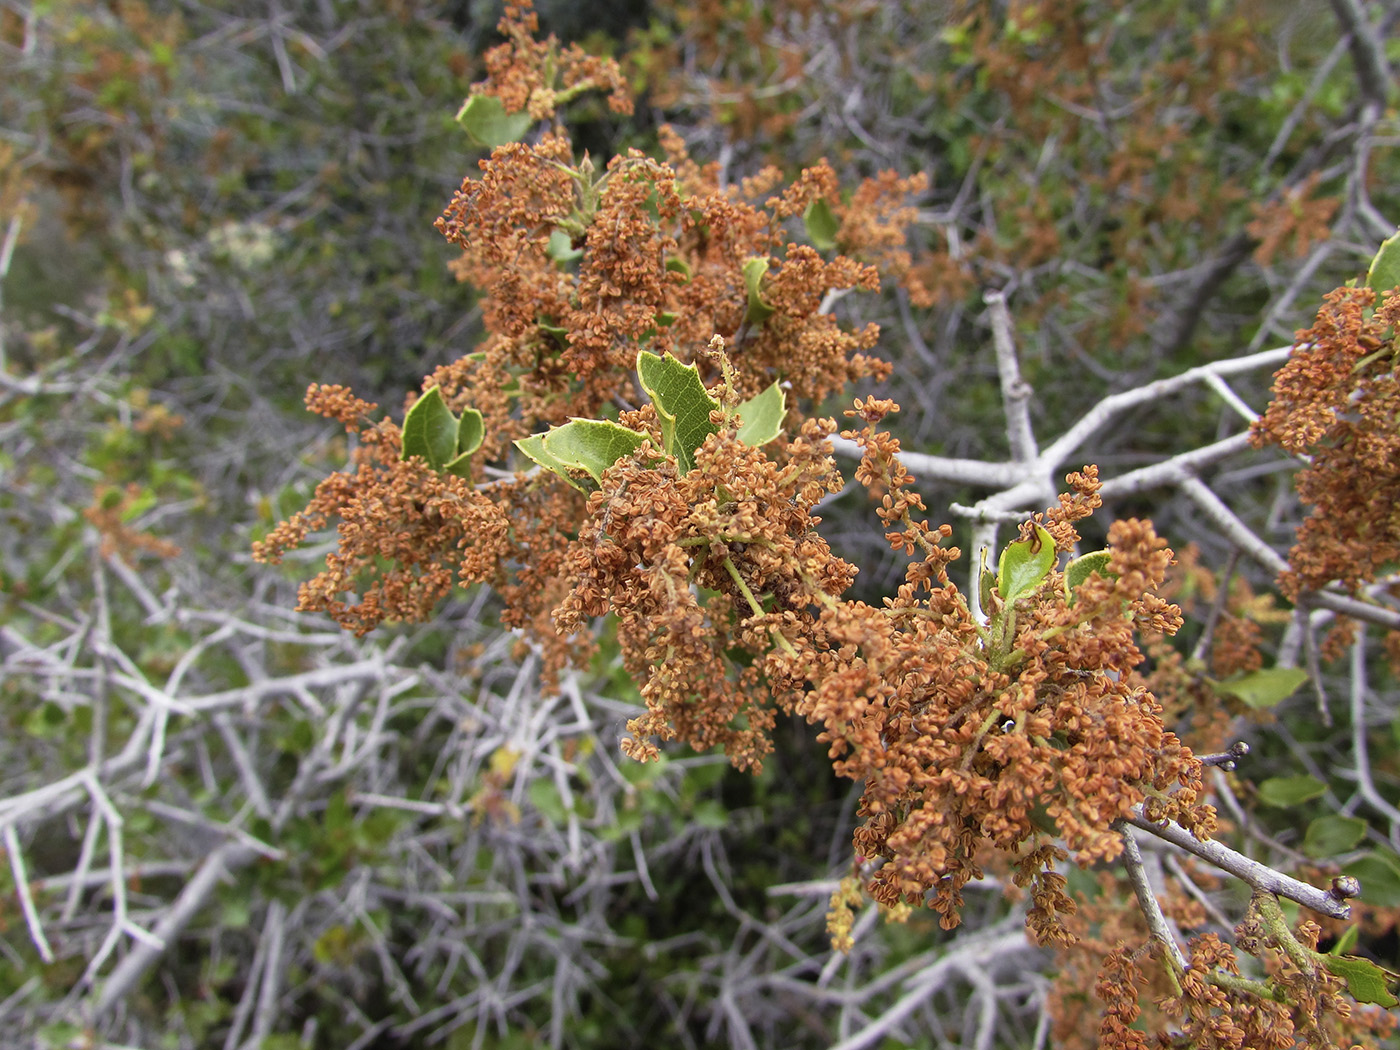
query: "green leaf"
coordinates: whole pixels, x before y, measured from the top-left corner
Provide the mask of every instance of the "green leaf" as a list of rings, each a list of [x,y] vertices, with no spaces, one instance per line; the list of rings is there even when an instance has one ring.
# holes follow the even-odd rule
[[[1369,824],[1363,819],[1343,816],[1330,816],[1316,819],[1310,823],[1306,832],[1303,848],[1307,855],[1314,858],[1327,858],[1352,850],[1365,836]]]
[[[695,822],[701,827],[712,830],[721,830],[729,824],[729,817],[728,812],[719,800],[703,800],[695,805],[692,815]]]
[[[1353,924],[1346,929],[1329,950],[1329,955],[1340,956],[1352,951],[1359,939],[1360,925]]]
[[[406,460],[415,455],[422,457],[433,469],[442,469],[455,457],[458,439],[459,423],[447,407],[438,385],[434,385],[418,399],[405,416],[402,437],[402,458]]]
[[[1234,697],[1250,707],[1257,709],[1271,708],[1290,696],[1308,679],[1307,671],[1296,668],[1274,667],[1212,683],[1217,693]]]
[[[556,784],[551,779],[539,778],[530,782],[527,791],[530,800],[536,809],[547,821],[556,826],[563,825],[567,819],[567,812]]]
[[[1400,230],[1395,234],[1385,240],[1370,264],[1366,279],[1366,286],[1374,290],[1378,298],[1388,292],[1400,286]]]
[[[658,415],[665,450],[675,456],[681,474],[688,473],[695,465],[694,453],[709,434],[716,433],[718,428],[710,421],[710,413],[720,406],[707,392],[694,365],[683,365],[669,353],[661,357],[646,351],[638,353],[637,370],[641,385],[653,402]]]
[[[583,254],[583,248],[574,248],[571,236],[563,230],[555,229],[549,236],[546,246],[546,253],[548,257],[556,262],[565,263],[580,258]]]
[[[523,110],[515,113],[507,113],[502,102],[498,97],[490,95],[471,95],[464,103],[455,118],[474,142],[489,149],[520,140],[535,122],[528,112]]]
[[[675,256],[666,258],[664,267],[667,271],[680,273],[688,282],[692,274],[690,265],[683,259]]]
[[[1066,565],[1064,573],[1064,591],[1071,606],[1076,599],[1075,590],[1096,572],[1104,579],[1110,579],[1115,576],[1108,569],[1111,554],[1105,550],[1086,554],[1072,560]]]
[[[1360,881],[1362,889],[1361,899],[1367,904],[1383,907],[1394,907],[1400,904],[1400,864],[1394,854],[1384,851],[1371,851],[1343,866],[1344,873],[1355,877]]]
[[[840,225],[825,199],[817,199],[807,206],[803,216],[806,232],[811,245],[821,251],[827,251],[835,248]]]
[[[536,434],[514,442],[515,446],[528,457],[542,467],[558,475],[579,491],[587,491],[584,485],[570,475],[567,464],[550,454],[544,445],[544,435]]]
[[[760,447],[775,439],[781,431],[782,423],[785,416],[785,394],[779,383],[775,382],[759,394],[739,405],[737,409],[740,421],[738,436],[743,443],[751,447]]]
[[[1400,1005],[1400,1001],[1392,994],[1392,990],[1400,980],[1400,976],[1382,968],[1372,961],[1352,956],[1336,956],[1328,955],[1322,959],[1328,970],[1345,981],[1350,995],[1359,1003],[1374,1003],[1388,1009]]]
[[[484,439],[484,423],[482,415],[479,410],[469,408],[464,410],[458,426],[456,449],[458,456],[469,455],[479,449]]]
[[[1036,588],[1054,566],[1056,559],[1056,547],[1053,537],[1042,527],[1037,524],[1033,538],[1011,543],[1003,551],[999,560],[996,584],[997,592],[1009,605]]]
[[[1322,796],[1326,791],[1326,785],[1321,781],[1309,775],[1290,777],[1277,777],[1264,780],[1258,786],[1258,794],[1260,801],[1267,805],[1282,808],[1292,807]]]
[[[631,453],[647,439],[645,435],[610,421],[600,420],[575,419],[566,424],[552,428],[542,437],[545,453],[567,468],[582,469],[600,486],[603,472],[621,458]]]
[[[752,324],[761,324],[775,312],[775,308],[769,305],[762,299],[761,292],[762,279],[769,269],[769,260],[765,257],[752,257],[746,261],[743,267],[743,275],[747,292],[747,306],[745,321]]]

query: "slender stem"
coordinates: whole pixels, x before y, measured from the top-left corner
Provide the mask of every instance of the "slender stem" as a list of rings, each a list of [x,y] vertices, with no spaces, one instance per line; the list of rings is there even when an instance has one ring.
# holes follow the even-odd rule
[[[723,562],[725,568],[748,603],[755,616],[764,616],[764,610],[738,571],[730,557],[726,556]],[[774,626],[770,626],[770,632],[774,640],[788,656],[797,656],[797,651],[781,632]]]

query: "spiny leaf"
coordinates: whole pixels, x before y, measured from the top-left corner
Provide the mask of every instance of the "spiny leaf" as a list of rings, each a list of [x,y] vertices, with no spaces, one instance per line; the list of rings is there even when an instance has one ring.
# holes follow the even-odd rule
[[[653,402],[657,412],[665,450],[676,458],[680,473],[685,474],[695,467],[694,454],[708,435],[717,432],[717,428],[710,420],[710,413],[719,407],[719,403],[708,394],[694,365],[683,365],[669,353],[662,357],[643,350],[638,354],[637,370],[641,385]]]
[[[1361,1003],[1374,1003],[1388,1009],[1400,1005],[1392,991],[1400,981],[1400,976],[1381,967],[1369,960],[1352,956],[1328,956],[1323,957],[1323,962],[1329,971],[1344,980],[1352,998]]]
[[[514,113],[507,113],[501,100],[494,95],[470,95],[457,114],[455,119],[476,143],[487,148],[492,148],[520,140],[534,123],[534,119],[524,110]]]
[[[836,239],[840,224],[825,199],[817,199],[809,204],[804,212],[803,219],[808,238],[813,247],[822,252],[836,248]]]
[[[1307,672],[1297,668],[1275,667],[1212,683],[1216,692],[1224,695],[1233,696],[1251,708],[1260,709],[1273,707],[1293,694],[1308,678]]]
[[[737,410],[741,423],[738,432],[739,440],[751,447],[760,447],[775,439],[780,432],[785,414],[785,393],[776,381],[762,392],[739,405]]]
[[[1037,524],[1033,538],[1011,543],[1003,551],[999,561],[996,584],[997,592],[1006,603],[1013,603],[1020,597],[1035,589],[1055,565],[1056,549],[1053,537],[1042,527]]]
[[[1400,286],[1400,229],[1394,234],[1385,240],[1371,262],[1366,279],[1366,286],[1374,290],[1378,298]]]
[[[762,299],[761,292],[762,279],[769,269],[769,260],[765,257],[752,257],[746,261],[743,267],[743,273],[747,294],[747,307],[745,320],[752,324],[761,324],[775,312],[775,308],[769,305]]]
[[[442,469],[455,457],[458,439],[459,423],[446,405],[439,386],[434,385],[419,398],[406,414],[402,434],[402,458],[406,460],[412,456],[421,456],[433,469]]]
[[[515,446],[530,459],[544,468],[558,475],[579,491],[587,491],[586,487],[569,474],[568,465],[550,454],[544,446],[544,435],[536,434],[514,442]]]
[[[645,435],[610,421],[602,420],[574,419],[545,433],[543,443],[545,453],[568,468],[582,469],[599,485],[604,471],[619,459],[631,453],[647,439]]]

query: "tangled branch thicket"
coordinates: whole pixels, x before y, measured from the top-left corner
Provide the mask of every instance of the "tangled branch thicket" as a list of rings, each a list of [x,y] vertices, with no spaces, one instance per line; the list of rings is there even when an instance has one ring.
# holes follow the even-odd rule
[[[1100,1046],[1196,1045],[1200,1047],[1331,1046],[1388,1031],[1390,1016],[1369,1004],[1388,1000],[1318,950],[1319,923],[1284,919],[1279,893],[1338,918],[1348,913],[1349,884],[1322,891],[1226,866],[1251,886],[1252,903],[1231,944],[1210,932],[1184,947],[1143,874],[1144,859],[1129,827],[1186,837],[1206,857],[1218,815],[1207,799],[1204,761],[1165,726],[1159,689],[1180,685],[1165,640],[1182,625],[1181,610],[1164,596],[1173,554],[1146,520],[1113,521],[1103,553],[1082,555],[1078,525],[1102,505],[1097,467],[1069,474],[1056,506],[1027,518],[995,568],[974,568],[972,603],[949,576],[951,527],[931,525],[895,439],[879,428],[894,402],[858,398],[841,437],[859,450],[855,479],[874,497],[888,546],[909,560],[901,586],[878,606],[848,596],[858,572],[819,535],[821,504],[846,484],[833,459],[836,421],[812,414],[827,396],[888,370],[871,356],[876,326],[843,327],[829,310],[833,297],[892,279],[926,302],[902,239],[923,181],[881,175],[842,197],[832,168],[817,164],[787,186],[774,168],[727,186],[716,165],[698,166],[676,133],[663,130],[664,162],[630,151],[598,169],[575,151],[555,107],[585,88],[606,90],[615,111],[629,106],[615,65],[554,62],[527,6],[512,6],[474,95],[555,123],[534,142],[501,145],[456,194],[437,228],[463,251],[455,270],[481,288],[486,341],[423,380],[455,414],[480,413],[485,440],[466,470],[447,474],[414,452],[399,425],[338,387],[312,387],[307,405],[360,434],[355,471],[324,480],[308,508],[258,545],[258,557],[275,562],[313,530],[338,520],[339,548],[300,602],[361,633],[385,621],[422,620],[455,585],[490,583],[554,676],[588,659],[604,616],[648,707],[621,746],[634,760],[656,760],[666,740],[722,750],[737,769],[761,770],[780,711],[814,723],[836,773],[862,784],[849,877],[833,897],[829,926],[835,945],[849,950],[862,891],[896,920],[925,905],[957,927],[966,886],[992,872],[1029,891],[1028,931],[1072,960],[1099,957]],[[1300,490],[1318,509],[1294,552],[1285,592],[1297,602],[1339,580],[1353,593],[1393,559],[1393,359],[1397,297],[1368,317],[1362,292],[1337,292],[1291,359],[1256,437],[1314,457]],[[687,445],[664,398],[635,378],[639,349],[695,364],[713,402],[705,430]],[[1118,861],[1137,892],[1146,938],[1120,916],[1087,915],[1066,892],[1069,853],[1082,868]],[[632,437],[597,464],[532,454],[508,474],[513,442],[561,432],[579,418]],[[745,442],[740,401],[778,382],[794,402],[776,441]],[[1248,634],[1235,644],[1219,627],[1215,673],[1258,669]],[[1025,397],[1004,366],[1009,412]],[[1243,974],[1237,952],[1259,957],[1262,973]],[[1149,989],[1151,1024],[1136,1025]],[[1189,901],[1167,905],[1185,925]]]

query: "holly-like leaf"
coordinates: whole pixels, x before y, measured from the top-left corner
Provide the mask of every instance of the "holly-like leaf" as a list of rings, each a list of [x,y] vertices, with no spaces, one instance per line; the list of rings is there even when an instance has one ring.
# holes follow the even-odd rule
[[[1307,671],[1296,668],[1274,667],[1212,683],[1217,693],[1234,697],[1250,707],[1257,709],[1271,708],[1290,696],[1308,679]]]
[[[447,407],[439,386],[434,385],[420,397],[408,411],[404,420],[402,436],[402,458],[406,460],[412,456],[420,456],[434,469],[440,470],[456,457],[460,423]]]
[[[1053,537],[1043,527],[1036,525],[1034,534],[1030,539],[1013,542],[1004,549],[999,560],[996,584],[997,592],[1008,605],[1035,589],[1055,565],[1056,557],[1056,547]]]
[[[761,324],[775,312],[775,308],[767,304],[763,299],[761,293],[762,280],[769,268],[769,260],[765,257],[752,257],[746,261],[743,267],[743,274],[747,295],[747,305],[745,321],[751,324]]]
[[[1328,955],[1322,959],[1328,970],[1345,981],[1349,993],[1358,1003],[1374,1003],[1388,1009],[1400,1005],[1392,990],[1400,985],[1400,976],[1381,967],[1369,960],[1352,956],[1336,956]]]
[[[1295,806],[1322,796],[1326,791],[1326,784],[1309,774],[1291,777],[1277,777],[1264,780],[1258,786],[1258,798],[1266,805],[1282,808]]]
[[[491,149],[509,143],[519,141],[534,124],[534,120],[527,111],[508,113],[500,99],[496,96],[475,94],[468,97],[455,118],[473,141],[482,146]]]
[[[762,392],[739,405],[737,409],[740,421],[738,436],[743,443],[751,447],[760,447],[775,439],[780,432],[785,414],[785,393],[776,381]]]
[[[1303,845],[1304,852],[1310,857],[1319,858],[1333,857],[1353,849],[1365,836],[1368,826],[1364,819],[1334,815],[1313,820],[1307,828]]]
[[[681,475],[689,472],[695,465],[694,454],[707,436],[718,429],[710,420],[710,413],[719,407],[719,403],[708,394],[694,365],[683,365],[669,353],[662,357],[643,350],[638,354],[637,371],[641,385],[653,402],[657,412],[665,450],[675,456]]]
[[[579,491],[587,491],[584,485],[570,475],[568,465],[550,454],[544,447],[544,435],[536,434],[514,442],[515,446],[530,459],[542,467],[558,475]]]
[[[1395,234],[1385,240],[1371,262],[1366,278],[1366,286],[1376,291],[1378,303],[1381,296],[1400,286],[1400,230]]]
[[[547,455],[567,468],[580,469],[589,475],[595,483],[601,484],[602,473],[621,458],[630,454],[646,440],[646,435],[607,420],[572,419],[569,423],[553,428],[543,436],[543,446]]]
[[[1072,605],[1076,599],[1075,590],[1095,572],[1107,580],[1115,576],[1108,569],[1111,554],[1105,550],[1088,553],[1072,560],[1066,565],[1064,573],[1064,589],[1068,602]]]
[[[821,251],[827,251],[835,248],[840,225],[825,199],[817,199],[809,204],[804,212],[803,219],[808,239],[812,246]]]

